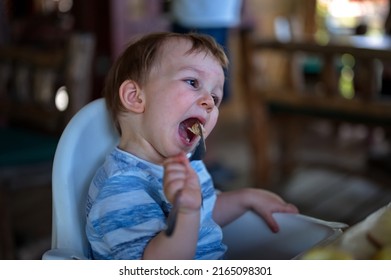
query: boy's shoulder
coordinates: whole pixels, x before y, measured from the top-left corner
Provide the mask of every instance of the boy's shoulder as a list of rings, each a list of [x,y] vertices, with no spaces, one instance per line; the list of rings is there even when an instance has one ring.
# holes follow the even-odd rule
[[[142,160],[131,154],[116,147],[112,150],[110,154],[106,157],[105,164],[111,164],[119,166],[119,168],[124,167],[137,167],[141,169],[149,169],[152,164],[146,161]]]
[[[102,167],[105,171],[106,174],[110,177],[122,175],[129,175],[148,176],[153,176],[158,177],[162,176],[163,172],[163,167],[150,163],[135,156],[129,153],[118,148],[114,148],[107,156],[104,163]]]
[[[104,162],[97,171],[91,182],[90,189],[98,190],[100,198],[114,195],[125,191],[129,191],[129,186],[132,185],[132,191],[139,192],[139,191],[143,192],[147,191],[149,193],[150,186],[160,186],[162,182],[163,171],[154,170],[154,166],[148,166],[148,163],[138,159],[134,156],[115,147],[107,156]]]

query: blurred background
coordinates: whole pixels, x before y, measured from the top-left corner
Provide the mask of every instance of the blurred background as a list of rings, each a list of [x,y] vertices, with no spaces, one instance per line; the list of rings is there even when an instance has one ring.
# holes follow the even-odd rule
[[[319,117],[315,114],[304,121],[284,114],[300,131],[292,131],[278,117],[267,124],[286,131],[278,138],[268,143],[267,151],[270,156],[270,166],[260,166],[256,159],[256,147],[252,133],[254,123],[266,121],[254,119],[248,101],[248,85],[244,77],[254,77],[251,83],[262,90],[279,87],[298,73],[302,77],[300,86],[318,93],[318,79],[324,66],[318,57],[300,53],[300,62],[292,73],[283,73],[287,64],[298,58],[279,53],[254,54],[250,59],[252,68],[244,68],[243,30],[250,28],[253,34],[261,38],[276,39],[288,42],[309,35],[324,43],[336,36],[351,36],[360,35],[380,40],[391,47],[385,25],[389,10],[389,2],[385,0],[305,0],[248,0],[243,0],[242,24],[231,29],[229,39],[231,66],[229,77],[232,97],[221,106],[219,123],[209,140],[212,148],[207,150],[221,166],[212,175],[221,190],[243,187],[255,187],[271,189],[298,206],[303,213],[325,219],[345,222],[351,225],[356,223],[378,208],[391,201],[391,164],[390,143],[391,105],[390,92],[385,88],[388,50],[384,51],[371,65],[378,84],[371,99],[363,101],[376,118],[368,124],[365,105],[360,119]],[[170,0],[0,0],[0,259],[39,259],[44,251],[50,247],[51,221],[51,167],[57,141],[69,119],[85,104],[100,97],[106,73],[131,38],[152,32],[171,30]],[[334,58],[338,78],[336,90],[343,101],[356,100],[361,93],[356,84],[358,59],[341,54]],[[277,163],[283,152],[279,141],[296,144],[289,147],[295,161],[287,171]],[[267,177],[257,176],[257,170],[264,168],[270,171]]]

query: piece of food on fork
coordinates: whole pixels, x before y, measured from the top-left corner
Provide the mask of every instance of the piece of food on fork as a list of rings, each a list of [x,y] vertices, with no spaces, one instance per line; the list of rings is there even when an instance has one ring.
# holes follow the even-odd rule
[[[200,122],[196,122],[190,127],[188,127],[188,130],[193,134],[200,137],[200,139],[196,148],[192,153],[190,157],[191,162],[192,161],[195,160],[201,160],[204,158],[206,151],[205,139],[204,137],[205,131],[203,126]]]
[[[205,132],[203,125],[199,122],[194,123],[191,127],[188,127],[188,131],[189,130],[194,134],[198,136],[200,136],[204,134]]]

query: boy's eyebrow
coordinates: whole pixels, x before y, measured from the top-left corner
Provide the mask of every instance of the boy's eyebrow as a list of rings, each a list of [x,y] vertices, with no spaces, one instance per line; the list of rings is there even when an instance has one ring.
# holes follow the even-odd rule
[[[179,71],[193,71],[202,76],[206,76],[208,75],[206,71],[199,68],[200,67],[190,65],[186,65],[186,66],[181,67],[180,66]]]
[[[201,74],[205,73],[205,71],[199,69],[199,68],[192,66],[184,66],[178,69],[181,71],[188,71],[186,70],[194,71],[198,73],[202,73]]]

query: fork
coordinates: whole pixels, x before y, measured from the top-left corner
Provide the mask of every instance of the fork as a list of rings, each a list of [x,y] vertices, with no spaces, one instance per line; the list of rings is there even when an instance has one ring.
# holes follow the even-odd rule
[[[176,223],[179,207],[179,199],[181,192],[179,190],[175,196],[173,205],[172,210],[171,210],[167,219],[167,227],[165,231],[166,236],[170,237],[173,233],[176,225]],[[193,152],[191,152],[188,156],[190,161],[197,160],[201,160],[205,156],[206,150],[206,146],[204,137],[203,133],[203,129],[202,125],[198,122],[198,126],[200,134],[200,139],[196,147]]]
[[[194,150],[189,158],[190,161],[197,160],[201,160],[205,156],[206,150],[206,146],[204,137],[203,133],[203,129],[202,125],[198,122],[198,127],[200,134],[200,139],[195,150]]]

